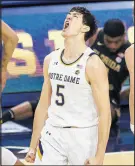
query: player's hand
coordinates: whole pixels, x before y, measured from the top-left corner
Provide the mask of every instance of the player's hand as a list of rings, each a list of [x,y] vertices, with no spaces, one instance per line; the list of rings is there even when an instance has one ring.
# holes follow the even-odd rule
[[[25,161],[30,163],[34,163],[36,155],[36,150],[32,149],[29,149],[29,150],[25,158]]]
[[[7,72],[5,68],[2,68],[1,79],[1,90],[3,90],[5,86],[7,78]]]
[[[100,161],[95,157],[91,158],[90,158],[85,161],[84,165],[103,165],[103,161],[102,163],[100,159]]]

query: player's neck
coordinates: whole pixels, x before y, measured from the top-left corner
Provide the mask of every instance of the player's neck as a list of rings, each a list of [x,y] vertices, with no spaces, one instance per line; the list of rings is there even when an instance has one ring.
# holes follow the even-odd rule
[[[78,40],[71,38],[67,38],[66,40],[65,38],[64,44],[65,46],[64,57],[77,57],[81,55],[85,51],[87,47],[85,41],[77,39]]]

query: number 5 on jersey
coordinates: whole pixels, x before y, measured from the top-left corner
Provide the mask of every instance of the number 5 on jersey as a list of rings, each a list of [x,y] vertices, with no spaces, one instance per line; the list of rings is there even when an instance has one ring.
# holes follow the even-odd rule
[[[65,86],[63,85],[57,85],[57,89],[56,94],[59,98],[59,100],[56,100],[56,104],[59,106],[63,106],[65,102],[63,93],[61,92],[63,88],[64,89]]]

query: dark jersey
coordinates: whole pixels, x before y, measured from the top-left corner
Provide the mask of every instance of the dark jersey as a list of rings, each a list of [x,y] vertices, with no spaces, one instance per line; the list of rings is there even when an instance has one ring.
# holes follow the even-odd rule
[[[95,42],[91,47],[101,59],[104,63],[108,69],[108,73],[110,89],[110,100],[112,104],[117,105],[119,106],[120,102],[120,93],[119,93],[121,89],[122,85],[122,84],[126,79],[129,75],[129,73],[126,64],[124,56],[125,50],[131,45],[128,41],[120,47],[118,51],[114,53],[109,51],[109,49],[105,46],[104,41],[104,34],[102,30],[98,33],[98,34],[97,38]]]

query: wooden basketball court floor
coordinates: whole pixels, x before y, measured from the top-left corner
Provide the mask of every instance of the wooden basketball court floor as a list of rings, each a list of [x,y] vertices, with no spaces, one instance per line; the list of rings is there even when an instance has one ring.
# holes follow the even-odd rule
[[[128,152],[129,151],[125,152],[118,152],[110,153],[106,153],[104,163],[104,165],[134,165],[134,151]]]

